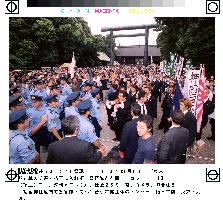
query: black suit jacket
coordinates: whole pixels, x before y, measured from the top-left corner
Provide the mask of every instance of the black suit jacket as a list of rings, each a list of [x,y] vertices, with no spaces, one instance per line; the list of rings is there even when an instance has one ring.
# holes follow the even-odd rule
[[[207,100],[203,105],[203,112],[202,117],[201,128],[204,128],[206,125],[208,121],[208,115],[209,115],[214,112],[215,107],[213,102],[209,100]]]
[[[59,141],[57,141],[49,145],[48,150],[48,154],[47,163],[50,164],[85,164],[94,163],[96,164],[101,157],[101,153],[96,151],[96,147],[92,144],[88,142],[79,139],[75,137],[65,137],[65,138]]]
[[[180,127],[176,127],[178,128],[172,128],[165,133],[162,138],[159,144],[157,152],[157,162],[161,164],[181,164],[185,163],[186,159],[185,155],[186,153],[188,142],[189,136],[189,132],[186,128]]]
[[[171,96],[172,95],[167,92],[165,96],[161,105],[161,108],[163,108],[163,115],[167,118],[169,118],[173,108],[173,100]]]
[[[132,94],[131,91],[128,95],[127,100],[132,104],[136,103],[136,94],[137,94],[136,92],[133,96]]]
[[[136,126],[137,126],[137,118],[134,119],[130,121],[125,124],[123,130],[120,143],[120,149],[123,153],[124,151],[124,157],[125,163],[131,164],[135,156],[136,150],[137,152],[138,144],[138,138],[139,138]]]
[[[189,137],[188,146],[191,146],[195,140],[197,131],[197,122],[195,116],[189,111],[184,115],[184,119],[181,126],[188,129],[189,133]]]
[[[126,122],[130,120],[130,114],[131,104],[130,102],[126,100],[124,103],[124,108],[118,108],[118,110],[116,114],[117,121],[122,124],[124,125]]]
[[[153,87],[153,91],[152,91],[154,96],[156,96],[160,94],[161,92],[162,85],[162,81],[160,81],[156,80],[156,81],[152,83]]]
[[[118,97],[118,92],[113,92],[108,94],[108,99],[109,101],[113,101],[117,99]]]
[[[147,109],[147,114],[154,118],[157,118],[157,101],[155,97],[151,95],[149,99],[147,100],[145,104]]]

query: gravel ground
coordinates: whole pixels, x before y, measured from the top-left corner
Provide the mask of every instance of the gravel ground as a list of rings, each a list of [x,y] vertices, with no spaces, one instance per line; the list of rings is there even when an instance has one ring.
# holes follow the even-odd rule
[[[214,164],[215,162],[215,145],[214,141],[210,141],[205,138],[211,136],[211,127],[209,123],[206,126],[203,131],[202,139],[205,143],[205,146],[201,153],[196,153],[192,152],[187,158],[186,164]],[[110,128],[107,124],[107,114],[105,106],[102,102],[100,107],[102,115],[103,124],[103,128],[101,132],[101,139],[103,143],[107,146],[109,150],[120,143],[111,140],[115,137],[115,133]],[[162,115],[162,110],[160,107],[161,103],[158,102],[158,118],[154,120],[154,133],[156,137],[156,143],[158,144],[163,133],[163,130],[161,130],[157,129],[160,120]]]

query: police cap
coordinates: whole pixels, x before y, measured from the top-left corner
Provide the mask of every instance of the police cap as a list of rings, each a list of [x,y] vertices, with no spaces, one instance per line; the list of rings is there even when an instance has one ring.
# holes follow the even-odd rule
[[[93,86],[95,84],[93,82],[89,81],[85,81],[85,86]]]
[[[67,101],[73,101],[77,99],[80,95],[80,92],[78,91],[76,91],[72,93],[67,97]]]
[[[97,94],[101,91],[99,90],[101,89],[97,88],[93,90],[92,89],[91,94]]]
[[[60,90],[60,86],[57,84],[51,86],[51,90],[55,89]]]
[[[22,109],[14,111],[9,114],[9,123],[13,123],[20,120],[24,118],[24,119],[27,118],[26,111],[25,109]]]
[[[41,79],[37,78],[32,80],[34,85],[40,84],[44,83],[43,82]]]
[[[60,78],[60,82],[62,80],[66,81],[67,79],[67,77],[65,76],[61,76]]]
[[[57,95],[51,95],[47,96],[44,100],[48,103],[54,101],[59,101],[57,99]]]
[[[42,97],[37,95],[31,95],[31,100],[42,101]]]
[[[87,99],[88,100],[84,100],[79,103],[76,107],[79,109],[77,110],[86,110],[91,108],[92,107],[92,103],[91,100]]]
[[[9,102],[10,107],[13,106],[17,106],[24,105],[23,98],[20,96],[16,95],[12,95],[11,97],[10,95]]]

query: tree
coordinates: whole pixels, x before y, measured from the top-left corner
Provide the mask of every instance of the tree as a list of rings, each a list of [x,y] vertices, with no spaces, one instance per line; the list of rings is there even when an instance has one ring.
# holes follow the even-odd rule
[[[199,66],[201,63],[206,65],[208,75],[209,74],[214,74],[215,62],[215,18],[209,18],[205,17],[199,18],[195,18],[155,18],[158,25],[158,29],[161,31],[158,36],[157,40],[157,44],[161,51],[162,57],[166,59],[169,59],[170,52],[179,54],[184,57],[192,60],[194,66]]]
[[[93,36],[87,23],[83,18],[10,18],[9,22],[10,30],[10,60],[9,58],[11,68],[32,69],[36,69],[42,66],[52,66],[66,62],[71,62],[73,51],[77,60],[77,65],[81,67],[86,66],[93,66],[98,64],[97,52],[102,51],[104,52],[109,50],[109,46],[107,38],[99,35]]]

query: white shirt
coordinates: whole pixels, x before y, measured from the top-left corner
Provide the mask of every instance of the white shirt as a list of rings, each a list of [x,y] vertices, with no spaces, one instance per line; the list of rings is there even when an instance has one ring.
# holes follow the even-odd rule
[[[138,101],[139,106],[140,104],[141,110],[141,114],[148,114],[147,113],[147,109],[145,104],[143,102],[143,104]],[[145,112],[146,113],[143,113],[143,108]]]

